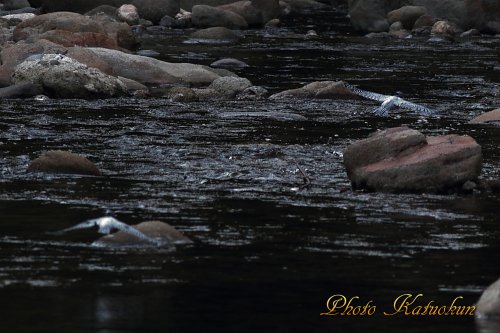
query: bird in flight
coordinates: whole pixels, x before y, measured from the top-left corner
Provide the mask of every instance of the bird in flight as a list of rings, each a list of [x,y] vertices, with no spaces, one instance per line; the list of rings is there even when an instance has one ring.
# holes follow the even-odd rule
[[[137,229],[122,222],[110,216],[107,216],[94,219],[90,219],[71,227],[52,233],[58,235],[71,231],[76,230],[98,227],[98,232],[102,234],[110,234],[112,230],[119,230],[134,236],[142,240],[158,245],[162,245],[162,242],[146,235]]]
[[[380,94],[360,89],[349,84],[345,83],[346,88],[350,89],[353,93],[359,96],[375,101],[382,102],[382,105],[374,110],[373,113],[379,116],[388,116],[390,109],[396,106],[416,112],[420,114],[427,115],[434,113],[434,111],[426,107],[405,100],[399,97]]]

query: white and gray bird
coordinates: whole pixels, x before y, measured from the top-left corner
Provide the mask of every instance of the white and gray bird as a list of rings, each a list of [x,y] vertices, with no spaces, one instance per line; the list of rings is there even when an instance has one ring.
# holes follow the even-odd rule
[[[382,102],[382,105],[374,110],[373,113],[380,116],[387,116],[391,108],[396,106],[416,112],[423,115],[429,115],[435,112],[434,111],[426,107],[405,100],[399,97],[380,94],[360,89],[349,84],[345,83],[345,86],[349,89],[355,94],[362,97],[375,101]]]
[[[99,218],[87,220],[74,226],[52,233],[57,235],[65,233],[70,231],[89,228],[98,227],[98,232],[102,234],[110,234],[112,230],[119,230],[134,236],[140,239],[157,245],[161,245],[161,242],[157,240],[146,235],[137,229],[122,222],[114,218],[109,216]]]

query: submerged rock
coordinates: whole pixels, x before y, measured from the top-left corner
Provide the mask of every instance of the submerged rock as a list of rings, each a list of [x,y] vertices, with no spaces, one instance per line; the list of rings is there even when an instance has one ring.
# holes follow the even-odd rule
[[[120,80],[115,77],[105,74],[97,69],[89,67],[73,59],[61,54],[38,54],[30,57],[16,67],[12,76],[12,82],[17,83],[27,83],[40,84],[43,88],[45,93],[50,96],[65,98],[88,98],[115,97],[127,94],[126,86]]]
[[[240,39],[240,36],[231,30],[227,28],[223,27],[211,27],[213,28],[208,28],[196,31],[191,34],[190,37],[195,39],[218,40],[232,42],[234,42]]]
[[[160,242],[162,247],[172,247],[176,245],[190,244],[193,243],[189,238],[185,236],[170,225],[166,223],[158,221],[146,221],[132,226],[147,236]],[[103,236],[92,244],[93,246],[118,248],[119,247],[147,247],[156,246],[156,245],[136,237],[128,233],[121,231],[110,235]]]
[[[366,139],[360,140],[348,146],[344,153],[344,161],[348,175],[354,188],[359,189],[394,192],[441,192],[459,188],[468,181],[475,181],[481,172],[482,162],[481,148],[474,139],[468,136],[449,135],[432,137],[426,137],[420,132],[404,127],[397,127],[377,132]]]
[[[97,167],[88,159],[77,154],[66,151],[56,150],[51,150],[43,154],[39,157],[33,160],[28,167],[27,172],[34,172],[57,173],[71,174],[92,175],[97,176],[101,174]]]
[[[219,68],[242,68],[249,67],[249,65],[242,61],[234,58],[224,58],[213,62],[209,65],[212,67]]]

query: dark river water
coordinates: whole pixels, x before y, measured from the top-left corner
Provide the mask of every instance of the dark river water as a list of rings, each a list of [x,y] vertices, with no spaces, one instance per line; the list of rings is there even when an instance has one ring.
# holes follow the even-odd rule
[[[163,60],[208,64],[221,57],[234,56],[252,66],[236,73],[274,92],[319,80],[343,80],[367,90],[401,96],[437,110],[437,115],[425,119],[404,110],[393,110],[389,118],[374,117],[370,112],[377,104],[366,100],[226,101],[179,104],[160,98],[87,101],[81,100],[3,100],[0,106],[0,311],[2,332],[469,332],[480,332],[472,318],[384,316],[383,311],[390,311],[395,298],[403,293],[422,294],[422,302],[449,305],[456,296],[463,296],[460,304],[473,305],[484,288],[500,276],[499,225],[500,197],[494,194],[448,195],[404,195],[352,192],[343,164],[342,152],[348,144],[378,129],[406,124],[427,134],[468,133],[482,145],[484,157],[483,178],[498,178],[500,128],[466,124],[473,117],[498,106],[500,39],[490,36],[435,44],[419,38],[399,40],[365,39],[351,31],[343,14],[328,12],[286,19],[284,28],[246,31],[239,44],[209,45],[186,40],[187,31],[168,31],[143,38],[143,48],[158,50]],[[105,250],[89,246],[98,236],[95,231],[80,231],[61,236],[46,234],[101,215],[109,208],[128,224],[154,219],[170,223],[193,240],[195,245],[179,247],[173,252],[162,250]],[[98,177],[25,173],[29,162],[48,149],[72,150],[94,160],[105,176]],[[378,308],[372,317],[325,317],[326,299],[335,294],[360,297],[356,305],[372,302]],[[318,39],[303,39],[308,29],[316,29]],[[299,167],[311,178],[306,187]]]

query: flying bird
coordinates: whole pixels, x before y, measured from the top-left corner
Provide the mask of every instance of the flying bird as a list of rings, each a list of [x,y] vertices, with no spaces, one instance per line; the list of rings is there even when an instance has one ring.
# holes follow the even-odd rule
[[[399,97],[380,94],[360,89],[349,84],[345,83],[346,88],[350,89],[353,93],[359,96],[375,101],[382,102],[382,105],[374,110],[373,113],[379,116],[388,116],[390,109],[396,106],[416,112],[420,114],[427,115],[434,113],[434,111],[426,107],[405,100]]]
[[[137,229],[122,222],[110,216],[106,216],[101,218],[91,219],[87,220],[74,226],[52,233],[58,235],[71,231],[76,230],[98,227],[98,232],[102,234],[110,234],[112,230],[119,230],[134,236],[142,240],[159,245],[163,244],[159,241],[146,235]]]

